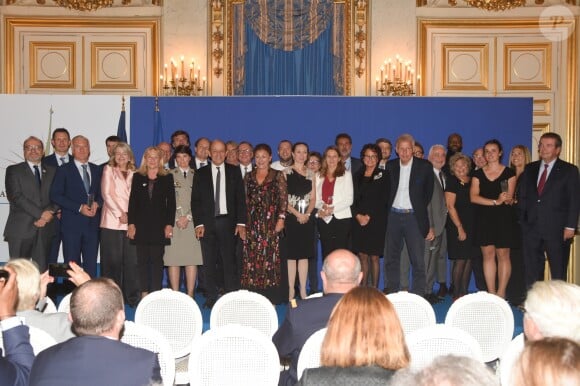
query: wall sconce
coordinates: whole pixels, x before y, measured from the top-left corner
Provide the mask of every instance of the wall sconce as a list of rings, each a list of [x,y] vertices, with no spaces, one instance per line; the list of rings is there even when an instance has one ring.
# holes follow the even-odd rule
[[[213,46],[212,53],[212,57],[215,61],[215,65],[213,68],[213,72],[215,76],[219,78],[223,72],[221,61],[223,57],[224,52],[223,51],[222,45],[224,38],[223,32],[221,30],[223,23],[223,8],[224,10],[223,0],[214,0],[211,2],[212,12],[212,42]]]
[[[364,73],[365,69],[364,64],[366,56],[366,37],[367,15],[367,0],[357,0],[355,4],[355,23],[358,29],[354,34],[356,47],[354,52],[357,63],[355,70],[356,75],[360,78]]]
[[[414,87],[415,77],[415,71],[412,66],[412,61],[404,59],[397,54],[394,61],[390,58],[386,59],[379,69],[381,75],[376,77],[376,96],[408,96],[415,95]],[[416,80],[417,90],[420,90],[420,75],[417,75]]]
[[[201,96],[206,95],[206,77],[201,78],[201,70],[200,66],[197,67],[197,71],[195,71],[195,63],[193,58],[189,65],[187,76],[186,75],[186,67],[183,55],[180,58],[180,67],[179,70],[173,58],[170,59],[170,64],[164,64],[164,74],[160,76],[160,88],[163,96]]]

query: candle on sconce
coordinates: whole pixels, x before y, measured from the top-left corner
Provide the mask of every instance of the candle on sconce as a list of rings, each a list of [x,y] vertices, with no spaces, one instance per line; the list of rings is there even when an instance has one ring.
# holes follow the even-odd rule
[[[197,78],[200,79],[201,79],[200,72],[200,66],[198,66],[197,69]]]
[[[376,81],[376,89],[378,93],[379,87],[379,79],[377,76]]]
[[[162,75],[160,75],[159,80],[160,78],[160,83],[159,87],[160,91],[164,88],[164,76]]]
[[[193,62],[192,62],[189,67],[189,80],[192,81],[193,81]]]
[[[388,58],[387,67],[387,78],[390,75],[391,71],[391,58]]]
[[[165,80],[165,85],[167,81],[167,68],[168,68],[167,64],[164,64],[164,74],[163,76]]]
[[[173,81],[176,77],[175,76],[175,63],[173,58],[170,59],[171,73],[171,78]]]
[[[380,69],[380,81],[383,82],[384,80],[384,66],[381,66]]]
[[[416,90],[416,94],[419,95],[420,95],[421,89],[420,83],[421,81],[421,76],[419,73],[417,76],[416,85],[417,83]]]
[[[202,83],[202,95],[204,91],[205,91],[206,85],[206,78],[204,75]]]
[[[181,66],[181,78],[184,79],[185,77],[185,70],[184,61],[184,57],[183,54],[180,58]]]

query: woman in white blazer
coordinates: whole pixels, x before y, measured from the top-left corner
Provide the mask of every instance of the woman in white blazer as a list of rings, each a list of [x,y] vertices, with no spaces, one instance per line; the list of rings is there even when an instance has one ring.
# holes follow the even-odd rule
[[[322,166],[319,173],[316,178],[316,203],[318,222],[318,226],[322,249],[323,257],[325,257],[334,250],[343,248],[347,249],[349,245],[351,226],[351,211],[350,207],[353,201],[353,190],[352,177],[350,172],[346,170],[345,166],[341,159],[338,149],[334,146],[329,146],[325,151],[323,157]]]

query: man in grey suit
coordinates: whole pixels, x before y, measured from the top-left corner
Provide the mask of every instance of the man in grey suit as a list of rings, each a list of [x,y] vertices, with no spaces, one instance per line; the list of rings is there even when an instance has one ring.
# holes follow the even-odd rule
[[[51,239],[54,232],[53,217],[58,207],[50,202],[49,195],[50,189],[55,173],[55,168],[42,163],[43,149],[43,144],[41,140],[35,137],[29,137],[24,142],[23,150],[25,161],[8,167],[6,171],[5,183],[8,201],[10,202],[10,211],[3,235],[9,246],[9,254],[11,258],[20,257],[32,258],[38,265],[41,270],[45,270],[47,265],[46,258],[49,252]]]
[[[429,151],[428,158],[433,166],[434,179],[433,182],[433,193],[427,209],[429,224],[434,236],[433,240],[425,242],[425,249],[426,289],[425,298],[431,303],[436,303],[440,300],[437,295],[433,293],[433,287],[436,276],[439,283],[439,294],[442,298],[447,294],[446,279],[447,266],[446,263],[446,236],[445,227],[447,216],[447,210],[444,192],[445,186],[445,174],[443,170],[446,158],[446,152],[444,146],[436,144],[432,146]]]

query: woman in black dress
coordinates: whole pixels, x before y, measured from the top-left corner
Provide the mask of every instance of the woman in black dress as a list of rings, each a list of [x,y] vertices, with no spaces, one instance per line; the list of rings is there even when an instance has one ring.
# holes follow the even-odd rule
[[[488,164],[473,174],[470,196],[472,203],[476,204],[476,216],[475,243],[481,247],[483,258],[483,269],[488,292],[505,298],[507,284],[511,274],[510,249],[514,245],[517,238],[517,226],[514,209],[512,205],[516,181],[515,173],[500,162],[503,152],[501,143],[496,138],[486,142],[484,146],[484,155]],[[498,283],[496,291],[496,273]]]
[[[308,260],[314,256],[314,219],[311,215],[315,204],[314,174],[307,168],[306,163],[308,156],[308,147],[306,143],[297,142],[292,146],[293,165],[285,169],[288,197],[287,215],[285,221],[287,262],[288,268],[289,300],[295,299],[295,282],[297,272],[299,279],[300,297],[303,299],[307,297],[306,286],[308,271]]]
[[[150,292],[162,289],[163,261],[165,245],[169,245],[173,234],[173,226],[175,222],[176,204],[173,176],[164,169],[162,151],[156,147],[150,147],[145,150],[140,168],[136,172],[133,177],[128,210],[128,236],[136,245],[137,261],[141,293],[142,298]]]
[[[471,163],[470,158],[462,153],[456,153],[450,158],[449,163],[451,175],[446,184],[445,196],[448,213],[446,227],[448,255],[450,260],[453,260],[452,278],[454,285],[453,299],[457,299],[467,293],[471,272],[471,258],[479,253],[473,242],[474,213],[475,209],[470,200],[470,193],[471,179],[470,175]]]
[[[378,284],[380,271],[379,256],[383,254],[388,211],[388,202],[390,186],[386,171],[378,168],[379,155],[381,154],[380,148],[374,144],[365,144],[360,152],[364,165],[353,177],[353,204],[351,208],[353,217],[352,236],[352,249],[360,258],[363,275],[362,284],[366,285],[370,275],[371,285],[376,288]],[[370,273],[369,270],[369,259],[370,261]]]

